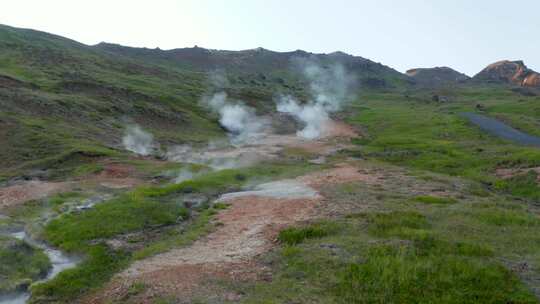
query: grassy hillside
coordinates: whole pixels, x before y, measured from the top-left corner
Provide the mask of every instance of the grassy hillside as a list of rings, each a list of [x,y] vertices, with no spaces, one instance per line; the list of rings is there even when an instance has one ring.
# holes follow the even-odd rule
[[[15,176],[32,169],[47,169],[51,162],[65,162],[74,158],[102,156],[121,153],[117,151],[125,125],[129,123],[137,123],[152,131],[160,142],[205,141],[211,137],[221,136],[222,132],[213,119],[196,104],[205,89],[205,74],[198,72],[153,66],[127,59],[113,56],[67,39],[35,31],[18,29],[2,26],[0,32],[0,127],[0,156],[3,160],[1,177]]]
[[[216,69],[227,70],[230,82],[228,94],[262,110],[273,109],[272,98],[281,91],[303,97],[305,85],[290,67],[292,57],[316,56],[322,62],[340,61],[358,75],[364,86],[381,88],[401,86],[407,82],[406,77],[394,70],[362,58],[339,53],[327,55],[315,55],[301,51],[286,53],[278,53],[261,49],[237,52],[208,50],[197,48],[166,51],[130,48],[107,44],[89,46],[61,37],[37,31],[0,26],[0,139],[4,144],[0,147],[1,167],[0,180],[51,168],[51,164],[69,162],[76,159],[117,155],[121,136],[127,123],[137,123],[150,130],[162,144],[185,142],[204,142],[213,137],[221,136],[222,132],[214,118],[198,105],[198,101],[209,88],[208,73]]]
[[[177,247],[188,246],[202,236],[223,227],[213,216],[232,206],[212,202],[217,196],[268,181],[290,178],[347,164],[353,172],[364,172],[367,180],[322,185],[319,192],[325,199],[317,208],[317,219],[281,230],[270,251],[258,256],[256,261],[271,273],[271,279],[229,282],[225,279],[205,282],[238,292],[243,303],[536,303],[540,290],[538,283],[540,265],[538,205],[540,199],[539,174],[532,169],[540,166],[540,149],[522,146],[488,135],[461,116],[462,112],[475,112],[502,120],[517,129],[540,136],[540,97],[505,85],[466,82],[424,86],[414,85],[408,77],[379,63],[341,53],[313,54],[302,51],[282,53],[259,49],[233,52],[192,48],[168,50],[132,48],[105,43],[89,46],[43,32],[0,26],[0,184],[13,179],[38,177],[45,180],[67,180],[108,168],[124,168],[122,178],[135,178],[139,184],[113,189],[102,185],[108,180],[81,181],[71,190],[6,209],[6,217],[0,217],[0,228],[8,232],[11,225],[24,226],[32,235],[82,259],[82,263],[47,282],[31,286],[33,303],[72,303],[101,290],[113,276],[133,262]],[[321,164],[318,153],[288,146],[273,161],[259,162],[250,167],[218,171],[195,170],[199,175],[180,183],[167,183],[187,165],[152,159],[134,159],[122,148],[121,139],[127,125],[136,123],[153,133],[162,147],[182,143],[206,145],[210,139],[226,136],[212,113],[198,104],[201,97],[214,91],[208,78],[214,70],[225,71],[230,82],[223,90],[265,114],[274,112],[274,95],[288,92],[302,100],[307,96],[306,83],[293,67],[293,58],[314,56],[320,63],[340,62],[356,75],[360,89],[355,100],[338,116],[360,131],[361,135],[342,146],[338,138],[325,143],[340,144]],[[40,251],[8,238],[0,238],[0,256],[11,256],[19,250],[21,262],[2,269],[21,284],[35,281],[45,273],[50,264]],[[137,293],[144,293],[144,283],[135,286],[118,303],[138,303]],[[84,207],[85,201],[98,196],[96,206]],[[201,205],[184,204],[194,197],[201,198]],[[17,285],[0,285],[0,289],[11,290]],[[511,173],[509,177],[499,175],[501,168]],[[160,303],[177,302],[164,297]]]
[[[517,195],[527,196],[540,201],[540,188],[525,174],[509,180],[502,180],[496,177],[496,169],[510,169],[540,167],[540,149],[532,147],[520,146],[489,135],[468,122],[460,113],[467,112],[476,112],[504,120],[513,127],[538,135],[537,125],[540,120],[540,97],[525,97],[504,88],[488,87],[459,87],[453,92],[452,101],[442,103],[431,100],[423,93],[401,93],[373,94],[362,97],[362,101],[354,106],[358,114],[349,120],[364,127],[369,136],[361,142],[365,157],[378,159],[409,167],[463,177],[481,182],[488,189],[503,189]]]

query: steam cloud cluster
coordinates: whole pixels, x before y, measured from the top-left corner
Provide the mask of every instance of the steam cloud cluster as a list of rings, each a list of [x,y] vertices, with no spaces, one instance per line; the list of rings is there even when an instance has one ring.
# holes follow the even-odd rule
[[[131,125],[126,128],[125,134],[122,140],[123,145],[125,149],[140,155],[146,156],[151,154],[154,150],[155,146],[153,139],[153,135],[143,130],[140,126],[136,125]]]
[[[319,63],[312,59],[299,59],[295,62],[301,70],[304,76],[309,82],[309,87],[312,99],[303,105],[293,97],[288,95],[278,97],[277,104],[277,112],[288,113],[304,124],[304,128],[296,133],[298,136],[309,139],[314,139],[319,137],[324,134],[330,120],[329,114],[340,110],[347,101],[351,98],[350,94],[351,88],[355,80],[353,76],[349,75],[342,64],[334,64],[329,67],[322,67]]]

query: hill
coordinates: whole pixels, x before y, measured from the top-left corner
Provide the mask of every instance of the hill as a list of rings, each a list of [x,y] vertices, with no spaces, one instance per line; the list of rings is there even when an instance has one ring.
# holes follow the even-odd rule
[[[315,54],[300,50],[289,52],[277,52],[261,48],[239,51],[214,50],[197,47],[166,50],[128,47],[106,43],[100,43],[94,47],[111,53],[158,64],[162,64],[182,67],[200,71],[209,71],[217,69],[224,69],[232,72],[258,76],[254,78],[263,78],[273,75],[286,75],[292,73],[291,64],[295,59],[314,58],[324,64],[339,62],[359,77],[362,85],[377,88],[392,87],[406,82],[406,77],[394,69],[361,57],[349,55],[342,52],[336,52],[328,54]]]
[[[466,75],[454,70],[448,67],[436,67],[434,68],[417,68],[408,70],[406,73],[414,82],[416,85],[426,87],[434,87],[448,85],[453,85],[463,83],[471,78]]]
[[[213,116],[199,106],[198,101],[209,90],[208,75],[215,70],[225,70],[231,84],[226,89],[230,96],[239,98],[263,111],[273,108],[272,98],[279,92],[301,96],[306,85],[292,67],[296,58],[314,58],[322,63],[339,62],[355,73],[362,87],[379,89],[398,87],[408,82],[407,77],[384,65],[339,52],[328,54],[314,54],[302,51],[280,53],[262,49],[239,51],[208,50],[199,47],[168,50],[133,48],[103,43],[93,46],[88,46],[66,38],[38,31],[0,25],[0,105],[3,110],[0,114],[0,138],[4,144],[0,148],[0,156],[2,160],[0,179],[23,174],[44,174],[43,171],[51,171],[51,163],[64,162],[70,159],[118,152],[121,136],[126,124],[137,123],[153,132],[160,143],[201,142],[223,134]]]
[[[540,74],[528,68],[523,61],[512,61],[504,60],[489,65],[479,73],[473,77],[473,80],[480,82],[491,83],[499,83],[510,84],[522,87],[540,88]]]

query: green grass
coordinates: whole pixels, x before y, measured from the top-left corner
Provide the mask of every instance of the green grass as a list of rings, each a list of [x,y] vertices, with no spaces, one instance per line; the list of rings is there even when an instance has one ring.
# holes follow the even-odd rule
[[[516,176],[509,179],[504,180],[500,180],[495,183],[495,189],[501,190],[516,196],[529,197],[537,201],[540,201],[540,191],[538,191],[538,173],[533,171],[529,171],[528,173],[521,175]]]
[[[218,212],[228,206],[224,204],[217,204],[210,208],[203,208],[195,214],[184,207],[180,199],[183,194],[197,192],[211,197],[227,191],[239,190],[243,185],[253,179],[261,180],[294,176],[317,167],[301,164],[265,164],[255,167],[206,173],[194,179],[177,184],[139,188],[108,201],[98,204],[94,208],[78,213],[65,214],[49,222],[44,228],[43,235],[45,239],[54,245],[68,252],[80,255],[84,259],[80,265],[63,273],[51,281],[35,286],[32,290],[34,302],[54,300],[63,303],[68,303],[92,289],[98,288],[114,274],[128,265],[131,261],[144,258],[180,246],[186,246],[211,230],[210,219]],[[159,228],[160,234],[148,241],[139,249],[132,251],[110,249],[104,244],[105,240],[129,233],[145,233]],[[72,194],[64,194],[52,199],[59,202]]]
[[[137,260],[145,258],[168,250],[177,247],[186,246],[196,240],[201,236],[211,232],[212,227],[209,223],[212,218],[221,208],[214,206],[212,208],[203,210],[197,217],[196,219],[188,223],[188,230],[178,230],[174,229],[166,232],[162,235],[160,239],[133,253],[133,258]]]
[[[101,238],[106,238],[123,233],[134,231],[161,225],[172,225],[178,220],[188,216],[188,211],[180,203],[170,202],[162,202],[158,200],[142,199],[131,194],[121,195],[121,197],[105,203],[99,204],[90,210],[77,214],[67,214],[53,221],[47,225],[44,231],[45,238],[55,245],[67,251],[73,251],[84,246],[88,241]]]
[[[278,239],[282,244],[291,245],[296,245],[303,242],[304,240],[323,237],[331,233],[334,228],[330,223],[319,223],[311,225],[304,227],[293,227],[285,229],[279,232]]]
[[[33,247],[19,240],[12,238],[0,236],[0,278],[0,293],[6,293],[13,292],[18,288],[24,288],[28,286],[33,282],[44,277],[47,273],[51,265],[47,256],[39,249]]]
[[[276,178],[283,176],[291,176],[310,170],[309,166],[296,165],[268,164],[250,168],[211,172],[178,184],[172,184],[164,186],[142,187],[111,200],[97,205],[90,210],[80,213],[66,214],[50,222],[44,229],[44,237],[53,244],[67,251],[72,251],[76,250],[91,240],[111,237],[120,234],[158,226],[171,225],[188,217],[188,211],[178,199],[178,195],[185,193],[200,192],[211,196],[228,191],[237,190],[250,179],[257,178],[261,179]],[[221,205],[217,205],[217,209],[223,208]]]
[[[480,260],[474,260],[458,255],[432,255],[418,256],[414,247],[395,247],[381,245],[370,248],[365,256],[366,262],[361,264],[352,263],[347,266],[340,273],[336,288],[334,292],[340,303],[536,303],[536,299],[522,286],[517,278],[505,268],[493,262],[484,262]]]
[[[433,202],[431,197],[423,205],[413,204],[399,196],[390,199],[380,196],[382,201],[366,209],[364,197],[360,200],[365,211],[344,217],[284,230],[279,235],[282,247],[275,252],[267,254],[262,260],[272,266],[272,282],[252,282],[235,287],[237,292],[244,294],[242,303],[538,303],[530,288],[537,283],[526,279],[522,280],[511,268],[512,263],[527,261],[535,274],[540,258],[538,217],[519,201],[509,201],[505,197],[494,194],[489,197],[469,197],[460,199],[459,204],[452,202]],[[369,190],[361,187],[348,187],[347,197],[359,196]],[[370,191],[383,194],[385,190],[373,186]],[[323,227],[336,227],[329,230]],[[344,186],[334,186],[340,189]]]
[[[535,120],[539,117],[537,112],[527,112],[525,107],[518,102],[519,96],[496,89],[497,94],[493,94],[480,88],[466,90],[457,90],[455,101],[445,104],[430,102],[413,95],[413,98],[404,98],[400,93],[372,94],[363,96],[349,108],[350,117],[349,122],[362,126],[368,135],[355,143],[362,146],[361,156],[380,160],[408,167],[472,179],[504,192],[531,199],[538,199],[540,187],[532,182],[532,177],[511,181],[502,181],[495,176],[495,168],[524,168],[540,166],[540,149],[513,144],[491,136],[485,133],[459,116],[461,112],[474,112],[476,103],[481,102],[492,112],[514,110]]]
[[[65,270],[52,280],[32,286],[31,290],[32,296],[30,303],[38,303],[52,301],[69,303],[73,298],[81,295],[106,281],[115,273],[127,265],[129,261],[129,256],[125,253],[110,250],[103,245],[94,245],[92,246],[85,246],[85,260],[75,268]]]
[[[414,198],[414,201],[423,203],[428,204],[454,204],[458,202],[458,201],[452,198],[445,197],[427,196],[418,196]]]
[[[79,192],[76,192],[72,191],[70,192],[64,192],[56,194],[48,198],[49,204],[53,205],[54,206],[58,206],[62,205],[68,201],[72,199],[80,198],[83,195]]]

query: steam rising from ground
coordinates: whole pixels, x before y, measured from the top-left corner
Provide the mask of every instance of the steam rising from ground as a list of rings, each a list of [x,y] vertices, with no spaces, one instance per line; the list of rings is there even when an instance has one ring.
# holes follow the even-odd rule
[[[123,145],[125,149],[140,155],[146,156],[151,154],[154,150],[155,146],[153,139],[153,135],[145,131],[138,125],[131,125],[126,128],[125,134],[122,140]]]
[[[186,163],[198,164],[216,170],[228,169],[252,165],[262,159],[275,157],[284,138],[279,136],[279,141],[275,142],[273,135],[269,132],[270,122],[268,118],[258,116],[254,108],[250,107],[241,101],[229,98],[225,91],[229,86],[228,79],[222,71],[217,71],[210,74],[208,79],[211,85],[209,93],[201,98],[200,104],[209,109],[219,117],[219,123],[228,131],[229,141],[221,142],[209,142],[207,147],[195,148],[189,145],[179,145],[168,149],[166,156],[168,160]],[[342,65],[336,64],[326,67],[311,59],[298,59],[296,63],[309,83],[309,91],[312,97],[308,102],[302,104],[292,96],[279,96],[277,103],[277,112],[288,113],[304,124],[303,129],[296,132],[298,136],[309,139],[314,139],[324,135],[327,126],[331,120],[329,114],[338,111],[350,97],[349,91],[354,79],[347,73]],[[152,153],[154,146],[152,135],[144,131],[137,125],[128,127],[123,142],[126,149],[142,155],[148,155]],[[184,168],[176,175],[175,182],[180,182],[194,178],[200,172],[194,172]],[[285,186],[269,184],[269,188]],[[265,192],[266,188],[262,187],[260,191]]]
[[[257,116],[255,109],[244,104],[242,101],[230,99],[225,91],[229,84],[227,77],[223,71],[218,70],[210,73],[208,79],[211,88],[210,93],[201,98],[200,104],[219,116],[219,124],[228,131],[229,140],[224,142],[211,141],[206,148],[195,148],[189,145],[178,145],[169,149],[166,155],[167,159],[174,161],[203,165],[214,170],[218,170],[236,168],[251,165],[259,160],[259,156],[248,149],[244,150],[243,148],[246,144],[254,142],[264,135],[270,125],[270,121],[266,118]],[[175,180],[177,183],[195,177],[194,173],[188,170],[182,170]]]
[[[325,127],[329,120],[328,112],[325,108],[318,104],[311,103],[301,106],[295,98],[291,96],[281,96],[277,106],[277,111],[290,114],[300,121],[304,123],[304,128],[296,133],[298,136],[309,139],[314,139],[320,137],[323,133]]]
[[[297,59],[296,64],[301,70],[303,75],[309,82],[309,87],[312,98],[307,103],[302,104],[293,97],[288,95],[278,97],[277,104],[277,112],[288,113],[304,124],[304,128],[296,133],[298,136],[309,139],[314,139],[323,135],[330,119],[329,114],[340,110],[343,106],[351,97],[350,91],[355,80],[353,76],[349,75],[341,64],[334,64],[328,67],[324,67],[319,63],[312,59]]]
[[[259,135],[270,125],[268,120],[257,116],[254,109],[240,102],[233,103],[228,100],[228,95],[224,92],[218,92],[209,97],[207,96],[202,99],[202,104],[206,106],[219,115],[219,122],[229,133],[231,140],[234,144],[240,144]]]

